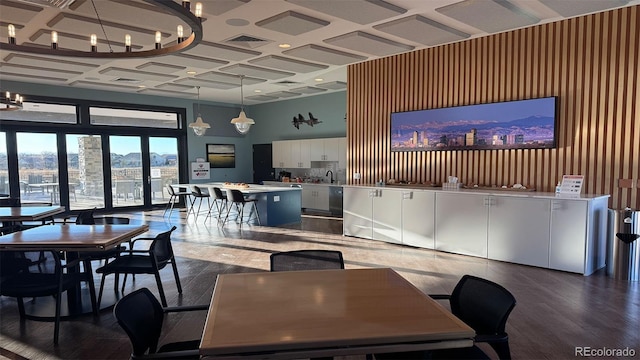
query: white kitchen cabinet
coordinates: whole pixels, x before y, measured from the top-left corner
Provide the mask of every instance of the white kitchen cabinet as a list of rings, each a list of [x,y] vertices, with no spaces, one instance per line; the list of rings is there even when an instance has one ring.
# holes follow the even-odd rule
[[[291,162],[291,143],[288,141],[272,141],[272,167],[277,168],[286,168]]]
[[[346,138],[323,138],[321,139],[315,139],[305,140],[309,143],[310,149],[310,155],[311,161],[340,161],[340,144],[342,139],[344,139],[346,144]],[[344,148],[344,152],[346,153],[346,148]]]
[[[489,204],[490,196],[484,194],[441,192],[436,194],[435,219],[435,246],[437,250],[472,256],[487,257],[487,239]]]
[[[491,196],[489,200],[488,258],[497,260],[542,267],[549,267],[549,241],[551,209],[550,208],[550,199],[515,197],[517,196]]]
[[[372,226],[373,234],[373,239],[394,243],[402,243],[402,212],[393,209],[402,209],[402,191],[395,189],[383,188],[375,189],[375,194],[372,198],[373,218]]]
[[[313,209],[325,211],[329,211],[329,187],[325,186],[319,186],[303,184],[302,189],[302,208],[309,209]]]
[[[372,200],[377,190],[370,188],[363,188],[345,187],[343,191],[343,233],[347,236],[352,236],[369,239],[373,239],[372,225],[373,219],[373,213]]]
[[[419,247],[423,248],[434,249],[435,245],[435,215],[434,211],[435,205],[435,193],[426,191],[412,191],[402,191],[402,243],[406,245]]]
[[[310,150],[310,146],[308,140],[290,140],[291,161],[287,167],[292,168],[311,168]]]

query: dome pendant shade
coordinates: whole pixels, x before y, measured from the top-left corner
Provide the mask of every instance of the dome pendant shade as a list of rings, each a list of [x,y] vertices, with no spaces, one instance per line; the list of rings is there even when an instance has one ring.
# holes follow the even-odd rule
[[[243,84],[243,80],[244,76],[242,75],[240,76],[241,98],[241,110],[238,117],[231,119],[230,123],[234,125],[236,129],[239,133],[244,135],[248,133],[250,129],[251,125],[255,125],[255,121],[252,119],[247,117],[244,111],[244,107]]]
[[[205,134],[206,130],[210,128],[209,124],[204,122],[200,114],[199,113],[197,118],[195,122],[189,124],[189,127],[193,129],[194,133],[198,136],[202,136]]]

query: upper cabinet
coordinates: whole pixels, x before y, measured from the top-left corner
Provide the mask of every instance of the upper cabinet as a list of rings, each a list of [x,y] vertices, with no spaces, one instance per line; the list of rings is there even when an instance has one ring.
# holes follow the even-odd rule
[[[311,168],[310,161],[330,161],[339,162],[338,168],[346,168],[346,138],[324,138],[322,139],[315,139],[272,141],[272,148],[273,154],[272,163],[274,168]]]

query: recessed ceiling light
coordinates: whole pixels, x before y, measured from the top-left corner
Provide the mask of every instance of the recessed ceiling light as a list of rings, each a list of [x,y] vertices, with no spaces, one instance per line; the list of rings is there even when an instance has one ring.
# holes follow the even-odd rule
[[[316,78],[314,79],[316,82],[320,82],[324,80],[323,78]]]
[[[260,93],[263,91],[259,89],[257,89],[253,91],[256,93]]]
[[[278,45],[280,48],[290,48],[291,46],[291,45],[286,43],[283,43]]]
[[[187,74],[192,75],[194,75],[198,72],[192,70],[191,71],[187,71]]]

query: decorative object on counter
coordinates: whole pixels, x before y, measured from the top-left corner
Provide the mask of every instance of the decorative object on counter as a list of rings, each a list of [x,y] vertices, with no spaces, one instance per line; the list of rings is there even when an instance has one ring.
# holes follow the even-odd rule
[[[191,13],[188,1],[184,1],[183,5],[170,1],[142,0],[153,7],[152,11],[160,11],[175,16],[176,21],[184,23],[191,28],[192,33],[188,38],[184,38],[182,25],[177,28],[176,42],[172,45],[163,48],[161,44],[162,33],[157,31],[154,38],[155,42],[149,50],[132,51],[131,38],[130,34],[125,35],[124,44],[120,43],[117,45],[124,45],[124,51],[114,51],[111,46],[113,42],[109,40],[104,30],[104,26],[93,1],[91,1],[96,17],[96,23],[101,27],[104,38],[100,42],[108,46],[107,51],[98,51],[98,40],[96,34],[87,34],[87,38],[90,39],[90,51],[83,51],[67,49],[63,49],[58,46],[58,31],[51,31],[51,47],[23,45],[16,44],[15,25],[8,24],[8,36],[7,43],[0,42],[0,49],[8,51],[53,56],[92,58],[108,58],[113,59],[124,58],[128,59],[137,58],[147,58],[178,53],[191,49],[201,42],[203,35],[201,18],[202,14],[202,3],[196,3],[195,14]],[[62,8],[74,1],[42,1],[53,7]],[[137,46],[138,50],[143,47]]]
[[[306,124],[312,127],[317,124],[321,123],[323,122],[313,116],[311,112],[309,112],[309,120],[304,119],[304,118],[302,114],[298,114],[298,117],[294,116],[292,121],[294,128],[295,126],[298,130],[300,128],[300,124]]]
[[[454,176],[448,176],[448,181],[444,183],[443,182],[442,188],[445,190],[458,190],[460,189],[462,184],[460,183],[458,178]]]
[[[241,111],[238,117],[232,119],[231,122],[235,127],[238,132],[243,135],[248,133],[250,129],[250,126],[255,124],[255,121],[252,119],[247,117],[244,110],[243,82],[244,75],[240,75],[241,102]]]
[[[238,183],[224,182],[223,185],[224,188],[235,189],[245,189],[250,188],[250,185],[249,185],[245,183]]]
[[[192,123],[189,124],[189,127],[192,128],[196,136],[202,136],[205,134],[206,130],[210,128],[209,124],[204,122],[201,115],[200,110],[200,86],[196,86],[197,90],[197,110],[198,114],[196,120]]]

